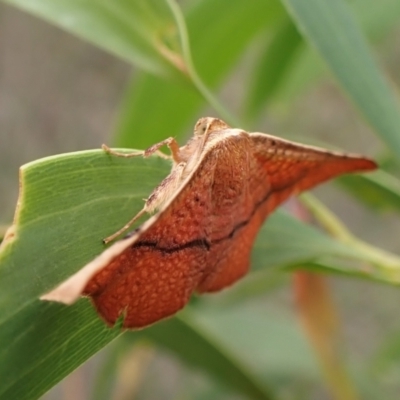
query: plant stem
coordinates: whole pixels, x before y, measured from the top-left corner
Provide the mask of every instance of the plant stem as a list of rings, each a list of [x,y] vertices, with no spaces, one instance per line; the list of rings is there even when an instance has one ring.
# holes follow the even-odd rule
[[[236,117],[219,102],[219,101],[207,87],[202,80],[197,72],[192,59],[188,34],[184,18],[180,8],[175,0],[166,0],[174,16],[177,26],[181,43],[183,56],[188,74],[194,85],[203,97],[220,115],[229,124],[236,127],[240,126],[240,123]]]
[[[337,239],[343,243],[359,251],[358,253],[362,254],[365,260],[373,264],[385,273],[385,275],[389,274],[390,279],[396,282],[400,283],[400,258],[394,254],[373,246],[362,241],[353,235],[337,217],[321,202],[315,197],[309,194],[305,193],[300,196],[301,201],[328,232]]]

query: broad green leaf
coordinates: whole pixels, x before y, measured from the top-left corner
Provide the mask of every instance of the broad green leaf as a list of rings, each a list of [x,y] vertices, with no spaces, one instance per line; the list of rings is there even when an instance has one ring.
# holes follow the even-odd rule
[[[18,225],[15,238],[3,248],[0,254],[0,342],[8,344],[2,347],[0,358],[0,375],[3,379],[0,388],[0,399],[31,399],[39,396],[109,342],[120,333],[119,329],[109,329],[98,317],[88,302],[83,300],[72,307],[65,307],[58,304],[38,301],[39,296],[81,267],[103,249],[101,239],[125,223],[128,215],[132,215],[139,210],[145,198],[168,171],[167,162],[157,158],[149,158],[145,164],[140,158],[130,159],[129,164],[118,158],[111,158],[98,150],[47,158],[21,167],[21,183],[20,204],[16,218]]]
[[[143,200],[168,172],[168,162],[156,157],[144,161],[141,157],[135,157],[126,162],[123,158],[109,156],[100,150],[95,150],[45,158],[21,167],[21,190],[16,219],[17,226],[15,236],[0,254],[1,269],[0,290],[0,321],[39,295],[70,275],[73,269],[77,270],[104,249],[101,239],[120,227],[143,206]],[[30,276],[16,284],[17,269],[22,267],[26,268]]]
[[[264,29],[268,29],[278,21],[284,14],[280,3],[274,0],[253,0],[246,2],[239,0],[230,0],[228,9],[226,0],[203,0],[196,3],[186,11],[186,20],[194,63],[200,75],[209,86],[215,87],[232,67],[251,40]],[[120,146],[145,148],[162,139],[181,131],[185,128],[191,131],[197,111],[204,103],[202,97],[190,86],[177,85],[150,75],[143,73],[134,79],[126,95],[117,129],[116,143]],[[240,26],[240,34],[237,33]]]
[[[391,150],[400,157],[400,109],[398,99],[391,90],[388,83],[383,75],[379,70],[369,50],[365,39],[354,19],[351,11],[344,0],[312,0],[305,2],[301,0],[282,0],[303,35],[313,44],[348,94],[359,108],[365,117],[375,129]]]
[[[254,74],[252,75],[250,88],[248,94],[246,113],[247,118],[250,119],[258,115],[265,104],[275,93],[285,79],[287,73],[293,64],[296,55],[300,49],[302,44],[302,38],[291,20],[287,19],[277,31],[271,43],[266,41],[267,46],[259,58]]]
[[[151,340],[170,351],[188,365],[223,382],[225,386],[236,393],[241,392],[251,398],[268,398],[271,391],[277,394],[275,398],[281,398],[278,394],[283,388],[295,390],[297,385],[305,382],[309,383],[318,379],[318,372],[307,344],[298,327],[296,322],[284,315],[276,315],[253,303],[239,304],[232,308],[216,309],[202,302],[203,306],[185,310],[176,317],[153,326],[144,331],[124,336],[124,340],[135,343],[138,336]],[[301,377],[298,373],[299,368],[302,372]]]
[[[176,317],[155,325],[141,332],[133,333],[129,334],[129,339],[126,335],[124,339],[135,340],[139,337],[143,337],[149,339],[162,346],[167,348],[189,365],[194,366],[201,369],[212,377],[218,379],[233,391],[242,393],[253,399],[272,399],[271,394],[266,383],[257,377],[247,363],[243,363],[240,351],[235,351],[233,346],[227,347],[223,336],[216,337],[212,335],[193,319],[190,312],[183,312]]]
[[[245,50],[250,41],[258,34],[272,27],[285,17],[285,11],[279,1],[273,0],[250,0],[244,4],[239,0],[229,1],[229,9],[225,0],[203,0],[196,3],[186,11],[186,19],[194,63],[200,75],[208,85],[215,85],[224,75]],[[237,34],[240,26],[240,35]]]
[[[143,200],[169,171],[169,162],[154,156],[145,160],[141,157],[126,159],[111,156],[99,150],[48,157],[21,167],[21,191],[13,231],[3,243],[0,255],[0,342],[5,343],[0,352],[0,376],[6,376],[5,384],[0,385],[0,399],[27,399],[37,397],[66,375],[119,334],[118,328],[108,329],[95,313],[87,300],[82,300],[70,307],[39,301],[38,297],[75,272],[103,250],[102,239],[119,228],[143,206]],[[259,235],[253,254],[253,264],[256,269],[282,266],[294,266],[328,256],[334,259],[351,259],[365,261],[366,256],[323,235],[311,227],[305,225],[282,213],[275,213]],[[372,266],[364,273],[374,279],[383,279],[380,270]]]
[[[211,301],[213,307],[224,307],[236,305],[250,299],[254,299],[258,297],[269,295],[289,282],[290,274],[282,274],[282,268],[263,268],[256,271],[253,271],[242,279],[239,285],[235,285],[230,288],[230,290],[222,291],[218,296],[208,297],[203,296],[202,301],[203,302]]]
[[[290,68],[286,71],[285,80],[281,82],[281,85],[274,99],[280,104],[289,104],[309,87],[328,75],[326,66],[321,59],[312,48],[303,46],[298,53],[295,61]],[[348,3],[363,30],[372,43],[376,43],[385,38],[397,24],[400,18],[400,2],[397,0],[382,0],[378,2],[375,0],[354,0]]]
[[[59,304],[42,302],[37,299],[30,298],[29,303],[18,310],[6,310],[2,307],[1,312],[7,311],[7,316],[0,323],[0,341],[2,345],[0,352],[0,374],[1,378],[0,395],[1,400],[17,399],[22,400],[31,400],[39,397],[121,333],[119,326],[109,329],[97,316],[93,308],[86,300],[81,300],[73,307],[65,307]],[[25,280],[29,281],[32,276],[23,277],[20,274],[20,281]],[[2,284],[2,297],[5,290]],[[21,282],[15,282],[16,286]]]
[[[180,49],[175,22],[167,3],[163,0],[116,0],[112,1],[102,0],[95,1],[87,0],[2,0],[5,2],[27,11],[52,23],[83,39],[88,41],[109,52],[154,74],[162,76],[176,77],[180,75],[169,58],[164,55],[170,51],[180,56]]]
[[[164,131],[180,132],[184,128],[191,130],[203,101],[197,93],[188,87],[180,86],[143,74],[133,81],[126,94],[117,128],[117,141],[118,145],[145,147],[165,137]],[[221,13],[216,12],[220,6],[220,1],[205,0],[197,3],[195,12],[189,8],[187,15],[187,21],[195,63],[201,75],[211,86],[215,85],[228,70],[243,49],[235,42],[235,47],[228,49],[222,43],[231,42],[230,37],[235,36],[236,25],[232,26],[225,22],[226,15],[223,11],[225,3],[221,4]],[[303,48],[288,69],[277,93],[278,100],[286,102],[293,98],[323,74],[325,69],[317,55]],[[375,41],[385,35],[400,15],[400,6],[397,0],[385,0],[378,8],[376,3],[370,0],[366,3],[358,0],[352,3],[355,12],[360,13],[361,24]],[[254,29],[254,24],[259,23],[259,17],[264,15],[266,19],[263,25],[269,30],[273,30],[285,16],[280,9],[275,10],[276,4],[271,1],[263,1],[261,6],[266,7],[263,11],[254,9],[256,2],[248,3],[234,1],[230,3],[230,16],[235,16],[235,20],[241,27],[240,40],[245,39],[246,29]],[[215,36],[204,35],[203,22],[211,14],[221,16],[216,24],[221,33]],[[158,118],[148,118],[148,109],[154,115]],[[248,27],[249,17],[252,25]],[[254,37],[250,36],[248,42]],[[211,57],[213,62],[208,62]]]
[[[268,223],[263,226],[255,244],[252,256],[252,270],[257,271],[264,268],[270,269],[277,266],[292,270],[298,268],[307,268],[311,260],[314,265],[318,264],[320,268],[327,272],[343,274],[350,276],[355,276],[395,284],[400,284],[400,258],[394,255],[375,248],[361,242],[352,245],[333,240],[311,226],[305,224],[285,213],[279,211],[268,217]],[[286,248],[290,242],[290,251]],[[309,258],[312,253],[313,257]]]
[[[132,147],[145,148],[170,136],[177,136],[176,133],[182,131],[183,126],[187,125],[187,138],[192,131],[195,123],[191,120],[193,111],[202,103],[201,97],[192,87],[178,86],[171,82],[163,80],[149,74],[139,73],[131,83],[127,90],[121,107],[122,111],[117,126],[113,143],[122,147]]]
[[[317,369],[309,348],[295,320],[285,313],[279,314],[268,312],[264,304],[251,302],[233,307],[229,309],[215,309],[211,307],[199,307],[191,315],[194,321],[201,326],[203,330],[220,342],[252,370],[264,381],[269,382],[275,379],[281,380],[281,384],[291,382],[299,370],[303,371],[306,379],[315,378],[318,374]]]
[[[310,395],[309,387],[318,384],[321,378],[314,356],[296,319],[283,310],[279,313],[270,311],[266,308],[264,303],[247,302],[246,304],[238,304],[234,307],[221,309],[213,307],[199,307],[190,314],[190,323],[198,326],[200,331],[212,342],[239,359],[249,372],[258,379],[268,384],[277,398],[308,399]],[[374,383],[368,381],[364,365],[353,365],[351,369],[358,385],[363,399],[381,399],[376,394],[379,390]],[[184,361],[193,365],[185,352],[177,350],[176,354]],[[168,340],[161,337],[156,337],[156,343],[168,348]],[[302,397],[298,393],[307,385],[307,389]],[[182,312],[180,320],[186,320],[186,314]]]
[[[344,176],[339,179],[340,184],[346,188],[351,193],[355,196],[362,202],[372,207],[383,211],[390,210],[395,210],[400,211],[400,181],[395,177],[383,171],[378,171],[372,174],[355,176]]]

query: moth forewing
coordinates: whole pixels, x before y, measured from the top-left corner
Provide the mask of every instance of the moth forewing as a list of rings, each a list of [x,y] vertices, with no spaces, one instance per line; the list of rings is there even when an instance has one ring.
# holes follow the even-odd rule
[[[220,290],[236,281],[248,271],[251,248],[262,223],[274,209],[291,195],[312,187],[345,172],[373,170],[377,167],[373,161],[361,156],[334,152],[310,146],[306,146],[261,133],[249,133],[240,129],[233,129],[219,119],[207,117],[199,120],[195,127],[193,137],[185,146],[178,148],[176,142],[170,138],[151,147],[150,151],[157,151],[161,143],[172,146],[174,162],[171,172],[154,190],[147,200],[141,213],[159,211],[126,237],[114,243],[100,255],[56,288],[40,298],[70,304],[83,294],[90,296],[98,312],[111,326],[124,313],[124,327],[129,328],[143,327],[174,314],[186,304],[194,291],[209,292]]]

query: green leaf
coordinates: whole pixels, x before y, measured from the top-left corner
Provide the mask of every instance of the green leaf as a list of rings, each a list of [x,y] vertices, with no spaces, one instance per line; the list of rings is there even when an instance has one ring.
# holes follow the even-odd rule
[[[186,124],[188,128],[186,137],[192,131],[194,124],[191,116],[203,101],[200,95],[192,88],[184,86],[177,86],[171,82],[159,79],[149,74],[142,73],[132,81],[125,94],[113,142],[116,146],[146,148],[153,144],[170,136],[177,137],[182,132],[182,127]]]
[[[274,0],[252,0],[244,4],[239,0],[233,0],[229,2],[229,10],[225,0],[203,0],[196,3],[186,11],[186,19],[194,63],[200,75],[208,85],[214,86],[239,58],[250,42],[256,35],[273,26],[285,16],[285,11],[281,4]],[[240,35],[237,33],[240,26]]]
[[[330,68],[343,87],[370,123],[392,151],[400,157],[400,109],[398,101],[385,78],[378,68],[368,48],[365,38],[354,20],[352,13],[344,0],[310,0],[306,2],[299,0],[282,0],[299,28],[309,42],[313,44]]]
[[[298,323],[282,309],[279,313],[269,311],[264,303],[246,302],[227,309],[209,306],[215,296],[209,296],[209,301],[203,302],[193,310],[183,312],[176,318],[161,323],[139,333],[139,335],[151,340],[170,351],[187,365],[192,366],[196,372],[200,370],[222,382],[237,394],[239,387],[243,382],[243,376],[237,374],[237,380],[232,378],[230,371],[234,365],[254,382],[264,388],[268,385],[275,398],[309,398],[309,390],[312,385],[319,384],[320,374],[313,355]],[[367,385],[364,365],[356,367],[353,364],[352,373],[357,372],[357,379],[363,399],[378,399],[374,392],[374,388]],[[138,334],[124,335],[124,341],[135,343]],[[219,363],[231,360],[233,365],[217,368]],[[162,330],[163,326],[171,327],[171,337]],[[304,391],[304,397],[298,394]],[[175,337],[174,328],[178,330]],[[178,343],[184,343],[181,347]]]
[[[318,374],[317,369],[305,338],[302,334],[296,321],[285,313],[277,314],[273,312],[268,312],[264,304],[253,302],[235,306],[229,309],[215,309],[211,307],[199,307],[191,316],[211,338],[215,338],[241,360],[253,373],[264,381],[269,383],[277,379],[283,385],[293,381],[299,370],[303,371],[305,379],[314,379]]]
[[[383,171],[377,171],[372,174],[353,176],[350,175],[341,177],[339,180],[340,184],[348,191],[362,202],[375,209],[382,211],[393,210],[400,211],[400,181],[395,177]]]
[[[117,230],[143,206],[143,200],[169,171],[169,162],[154,156],[146,160],[140,157],[127,159],[110,156],[99,150],[49,157],[26,165],[21,168],[21,191],[14,226],[3,243],[0,255],[0,342],[5,344],[0,351],[0,375],[6,378],[0,388],[0,399],[29,399],[38,397],[120,333],[118,327],[110,329],[99,319],[87,300],[83,299],[72,306],[67,306],[39,301],[39,297],[79,269],[104,249],[101,239]],[[301,265],[305,262],[328,256],[334,259],[340,258],[365,260],[366,256],[325,236],[311,227],[305,225],[282,213],[276,213],[262,230],[257,240],[253,254],[254,269]],[[372,278],[381,279],[380,272],[372,267],[365,274]]]
[[[160,345],[167,348],[186,363],[197,368],[200,368],[211,377],[218,379],[233,391],[242,393],[246,395],[250,398],[259,399],[272,399],[271,394],[266,384],[254,375],[253,371],[249,367],[247,363],[243,363],[240,352],[234,350],[231,345],[228,349],[225,345],[224,336],[216,337],[208,332],[190,316],[190,312],[182,312],[176,317],[155,325],[141,332],[129,334],[130,338],[136,341],[138,337],[144,337],[151,340]],[[126,335],[124,339],[129,339]]]
[[[81,267],[104,249],[100,240],[122,226],[128,218],[142,207],[143,200],[167,173],[169,163],[157,158],[150,158],[144,164],[141,158],[130,159],[128,163],[119,158],[110,157],[98,150],[47,158],[26,165],[21,168],[21,191],[16,219],[17,225],[14,238],[3,245],[0,258],[0,341],[7,344],[0,352],[0,374],[3,378],[3,383],[0,387],[0,399],[31,399],[39,396],[109,342],[120,333],[118,328],[110,329],[100,320],[88,302],[84,299],[72,307],[38,301],[39,296]]]
[[[246,2],[239,0],[233,0],[229,2],[229,10],[225,0],[204,0],[195,3],[186,13],[186,20],[194,63],[202,79],[211,87],[215,87],[224,77],[254,37],[264,29],[268,29],[284,15],[281,5],[273,0],[253,0]],[[186,128],[191,131],[197,110],[205,102],[200,95],[190,86],[177,85],[142,72],[132,83],[126,94],[116,133],[116,143],[120,146],[145,148],[168,135],[175,136],[180,133]],[[240,26],[240,35],[237,33]]]
[[[342,265],[340,261],[343,259],[368,261],[368,256],[353,248],[331,238],[309,225],[305,224],[285,213],[281,211],[277,211],[268,218],[268,223],[263,226],[259,235],[257,238],[252,255],[252,270],[267,269],[277,266],[294,267],[301,267],[309,261],[319,260],[324,257],[331,256],[337,257],[335,261]],[[351,264],[347,264],[348,272],[361,270],[365,270],[365,265],[361,265],[356,263]],[[380,275],[380,271],[371,269],[366,274],[377,279]],[[398,266],[400,273],[400,263]]]
[[[0,321],[10,312],[15,312],[22,306],[71,274],[73,268],[78,269],[103,250],[102,238],[121,227],[128,219],[142,208],[144,199],[168,172],[169,162],[153,156],[144,163],[141,157],[133,158],[126,162],[122,158],[109,156],[99,149],[45,158],[21,167],[21,189],[16,219],[15,237],[2,249],[0,260],[2,264],[0,309],[9,311],[0,313]],[[15,265],[28,269],[28,278],[15,285],[16,274]]]
[[[245,301],[259,297],[268,295],[272,293],[277,289],[288,283],[290,276],[289,274],[282,274],[282,268],[263,268],[256,271],[252,269],[251,273],[244,277],[238,285],[235,285],[226,291],[222,291],[217,297],[203,297],[202,302],[211,301],[213,307],[225,307],[232,306],[243,303]]]
[[[276,100],[279,105],[285,104],[291,104],[302,93],[313,84],[327,75],[327,68],[313,48],[303,46],[296,56],[296,60],[286,72],[285,79],[282,83],[273,100]],[[375,0],[354,0],[348,3],[362,28],[365,33],[372,42],[376,43],[383,40],[391,31],[396,25],[400,17],[400,2],[397,0],[382,0],[378,2]]]
[[[119,326],[109,328],[100,320],[87,300],[81,300],[73,307],[67,307],[53,303],[45,303],[31,297],[28,304],[17,310],[5,310],[2,303],[1,312],[7,314],[0,323],[0,340],[3,345],[0,351],[0,375],[2,379],[0,390],[0,400],[12,399],[27,400],[35,399],[39,397],[121,333]],[[28,283],[31,276],[23,277],[21,269],[16,266],[20,279],[16,284],[22,283],[26,279]],[[2,297],[4,293],[4,288],[2,284]]]
[[[201,302],[201,307],[187,309],[174,318],[160,323],[140,332],[125,335],[123,340],[135,343],[138,337],[149,339],[170,351],[184,363],[218,380],[235,393],[242,393],[251,398],[271,398],[271,392],[277,393],[290,387],[295,390],[297,385],[318,379],[318,372],[306,342],[296,323],[282,314],[278,316],[253,303],[239,304],[229,309],[209,307],[207,303]],[[297,374],[298,369],[302,371],[301,377]]]
[[[256,69],[252,75],[250,88],[248,94],[246,113],[248,119],[253,118],[260,113],[261,109],[271,97],[273,97],[280,86],[285,80],[286,74],[294,62],[299,49],[302,44],[302,38],[291,20],[287,19],[277,31],[271,43],[267,42],[267,46],[259,57]]]
[[[95,1],[84,0],[2,0],[42,18],[74,34],[127,61],[137,65],[150,73],[162,76],[176,77],[181,76],[171,59],[165,55],[170,52],[180,55],[180,49],[175,22],[167,3],[163,0],[137,0],[133,1],[123,0],[108,1],[104,0]]]

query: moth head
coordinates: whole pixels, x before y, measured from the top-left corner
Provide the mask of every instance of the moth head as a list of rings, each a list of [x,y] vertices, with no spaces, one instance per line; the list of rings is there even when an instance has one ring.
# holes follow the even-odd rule
[[[220,119],[211,117],[203,117],[198,120],[195,126],[194,131],[194,135],[197,136],[201,136],[208,132],[213,132],[231,128],[226,123]]]

